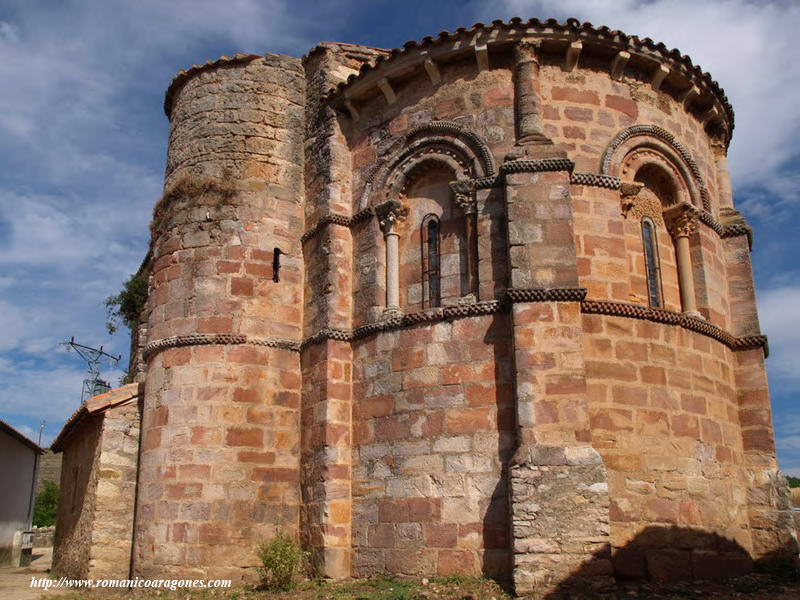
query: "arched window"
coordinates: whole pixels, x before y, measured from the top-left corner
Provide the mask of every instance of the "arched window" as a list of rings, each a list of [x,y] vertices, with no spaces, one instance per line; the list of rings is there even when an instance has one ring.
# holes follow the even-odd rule
[[[660,268],[656,235],[656,229],[653,222],[648,216],[642,219],[642,234],[648,292],[649,306],[656,308],[663,307],[662,298]]]
[[[423,298],[423,304],[425,308],[437,307],[441,305],[441,281],[440,274],[441,252],[441,230],[439,218],[433,214],[428,214],[423,218],[421,232],[422,277],[424,289]]]

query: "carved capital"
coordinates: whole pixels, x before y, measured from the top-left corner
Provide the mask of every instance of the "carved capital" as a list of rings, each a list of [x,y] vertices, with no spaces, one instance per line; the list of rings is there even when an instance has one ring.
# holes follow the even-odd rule
[[[456,194],[455,199],[455,203],[462,209],[465,214],[473,214],[477,213],[477,202],[475,197],[471,194]]]
[[[472,214],[477,212],[477,201],[475,196],[476,184],[475,179],[462,179],[450,183],[450,187],[454,194],[456,205],[460,208],[467,214]]]
[[[670,232],[674,238],[687,237],[691,236],[696,230],[699,214],[699,210],[695,207],[687,202],[682,202],[669,207],[664,210],[664,216]]]
[[[381,229],[385,235],[393,233],[395,228],[396,224],[405,219],[408,209],[398,200],[389,200],[375,207],[375,212]]]
[[[643,184],[639,183],[634,183],[622,182],[619,189],[621,201],[622,215],[627,217],[627,215],[634,206],[635,204],[635,198],[639,193],[643,187]]]
[[[516,63],[533,62],[538,63],[538,53],[540,45],[540,41],[525,41],[523,40],[518,42],[514,47],[514,58]]]

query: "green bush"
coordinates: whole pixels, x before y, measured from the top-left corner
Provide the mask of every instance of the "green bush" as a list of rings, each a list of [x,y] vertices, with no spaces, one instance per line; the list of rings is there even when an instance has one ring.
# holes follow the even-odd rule
[[[132,331],[137,325],[140,313],[146,303],[148,292],[148,273],[143,270],[131,276],[124,284],[119,294],[108,297],[104,303],[106,307],[107,315],[106,328],[111,335],[119,328],[120,321]]]
[[[306,554],[295,539],[279,531],[272,540],[262,543],[259,549],[259,557],[263,567],[257,569],[263,586],[270,590],[285,591],[291,590],[296,586],[299,576],[303,569],[306,561]]]
[[[35,503],[33,519],[33,525],[39,527],[49,527],[55,525],[58,507],[59,495],[59,486],[50,481],[45,481],[42,491],[37,495]]]

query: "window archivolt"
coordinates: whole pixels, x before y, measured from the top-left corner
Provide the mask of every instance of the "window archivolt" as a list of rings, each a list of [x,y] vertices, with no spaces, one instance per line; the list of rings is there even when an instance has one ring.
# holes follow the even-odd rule
[[[634,175],[643,164],[652,163],[658,164],[665,171],[670,173],[679,195],[675,203],[686,201],[698,208],[711,211],[709,195],[700,173],[700,169],[685,146],[666,130],[654,125],[635,125],[620,132],[611,142],[603,154],[600,167],[601,173],[620,177],[624,181],[634,181]]]

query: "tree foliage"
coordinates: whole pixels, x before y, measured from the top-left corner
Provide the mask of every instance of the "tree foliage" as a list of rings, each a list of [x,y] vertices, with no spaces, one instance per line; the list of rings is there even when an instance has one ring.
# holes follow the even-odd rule
[[[137,326],[139,316],[147,300],[148,288],[148,275],[144,270],[132,275],[124,284],[119,294],[110,296],[104,302],[107,313],[106,327],[109,333],[115,333],[121,323],[128,327],[131,331]]]
[[[800,478],[791,476],[788,476],[787,478],[790,488],[800,488]]]
[[[33,525],[39,527],[49,527],[55,525],[58,507],[59,497],[59,486],[50,481],[45,481],[41,492],[37,495],[34,508]]]

